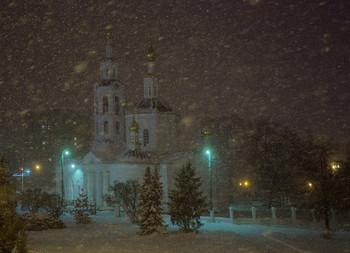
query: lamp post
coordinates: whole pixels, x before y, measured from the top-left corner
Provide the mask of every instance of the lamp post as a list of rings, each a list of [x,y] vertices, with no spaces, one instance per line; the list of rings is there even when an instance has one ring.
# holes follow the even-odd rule
[[[20,170],[21,170],[21,173],[16,173],[11,176],[16,177],[21,177],[21,189],[23,192],[24,184],[24,178],[25,176],[29,176],[30,172],[30,170],[26,170],[25,173],[22,167]]]
[[[23,192],[24,184],[24,175],[23,168],[21,168],[21,178],[22,176],[21,184],[21,188]]]
[[[62,163],[61,172],[61,190],[62,198],[63,200],[65,196],[64,187],[64,158],[65,154],[67,156],[69,155],[69,151],[67,150],[63,150],[62,152],[61,159]]]
[[[22,182],[21,187],[23,191],[24,185],[24,176],[29,176],[30,170],[26,170],[25,173],[22,167],[21,169],[22,173],[21,172]]]
[[[212,199],[212,181],[211,164],[211,154],[210,150],[206,150],[206,154],[208,155],[208,161],[209,177],[209,193],[210,201],[209,199],[210,211],[210,221],[213,222],[214,220],[213,204]]]

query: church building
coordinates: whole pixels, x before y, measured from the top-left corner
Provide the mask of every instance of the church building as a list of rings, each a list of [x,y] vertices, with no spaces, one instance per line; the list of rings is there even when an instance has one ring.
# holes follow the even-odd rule
[[[94,139],[91,144],[90,150],[85,156],[75,167],[65,166],[62,173],[61,168],[57,170],[57,192],[62,193],[61,177],[63,173],[64,196],[68,200],[75,200],[83,189],[87,195],[90,202],[96,203],[98,208],[105,208],[103,197],[109,191],[109,187],[116,181],[136,180],[142,183],[146,167],[158,168],[163,185],[163,199],[168,200],[168,192],[171,187],[171,182],[175,172],[189,160],[189,153],[181,150],[179,141],[179,117],[167,103],[160,97],[159,81],[156,71],[156,55],[151,45],[146,55],[147,63],[147,70],[143,79],[144,93],[143,99],[135,104],[128,113],[124,107],[125,102],[124,93],[124,84],[118,79],[118,65],[114,57],[109,35],[108,42],[106,46],[105,58],[100,63],[100,80],[94,84]]]

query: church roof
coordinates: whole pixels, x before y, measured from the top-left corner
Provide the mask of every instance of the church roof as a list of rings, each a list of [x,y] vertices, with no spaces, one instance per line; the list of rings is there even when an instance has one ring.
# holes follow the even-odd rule
[[[139,102],[135,105],[135,108],[138,113],[146,112],[173,112],[173,109],[169,107],[166,103],[159,98],[145,98]]]
[[[180,160],[185,158],[186,159],[191,159],[194,155],[192,151],[181,151],[173,153],[165,154],[159,157],[159,163],[164,164],[171,163],[176,160]]]
[[[121,155],[118,160],[122,161],[123,162],[150,162],[155,161],[155,157],[156,158],[154,154],[150,152],[145,152],[138,150],[128,150]]]
[[[114,163],[116,161],[117,157],[115,153],[110,150],[111,151],[103,151],[99,152],[97,151],[93,151],[93,154],[99,159],[100,163]]]

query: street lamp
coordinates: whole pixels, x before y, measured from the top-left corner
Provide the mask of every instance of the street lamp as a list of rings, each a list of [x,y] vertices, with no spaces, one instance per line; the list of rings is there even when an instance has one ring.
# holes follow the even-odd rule
[[[61,159],[62,163],[61,172],[61,190],[62,198],[63,200],[65,195],[64,188],[64,179],[63,181],[64,173],[64,156],[68,156],[69,155],[69,151],[67,150],[63,150],[62,152]]]
[[[24,187],[24,178],[25,176],[29,176],[30,172],[30,170],[26,170],[25,173],[23,168],[19,169],[21,170],[21,173],[16,173],[11,176],[16,177],[21,177],[21,187],[22,191]]]
[[[24,176],[29,176],[30,170],[27,169],[24,173],[23,167],[22,169],[21,167],[22,174],[21,172],[22,178],[22,191],[24,187]]]
[[[214,216],[213,211],[212,192],[212,181],[211,164],[211,153],[209,149],[205,151],[208,156],[208,161],[209,177],[209,188],[210,204],[209,202],[210,208],[210,219],[213,223]]]

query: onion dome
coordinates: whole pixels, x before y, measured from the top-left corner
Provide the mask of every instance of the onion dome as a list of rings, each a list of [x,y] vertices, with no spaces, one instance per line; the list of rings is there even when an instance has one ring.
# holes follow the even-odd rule
[[[212,136],[213,134],[213,129],[212,125],[213,119],[207,114],[209,113],[205,113],[204,119],[202,121],[203,129],[202,127],[202,132],[203,136],[208,137]]]
[[[135,119],[135,114],[133,114],[133,120],[131,125],[129,126],[129,130],[132,132],[138,132],[139,128],[139,126]]]
[[[150,61],[155,61],[155,57],[156,55],[154,50],[152,46],[150,44],[146,57],[147,55],[147,60]]]
[[[205,128],[205,130],[204,128],[202,132],[204,136],[208,137],[212,136],[213,133],[211,129],[207,128]]]
[[[107,31],[107,44],[110,45],[111,43],[111,38],[112,32],[109,28]]]

